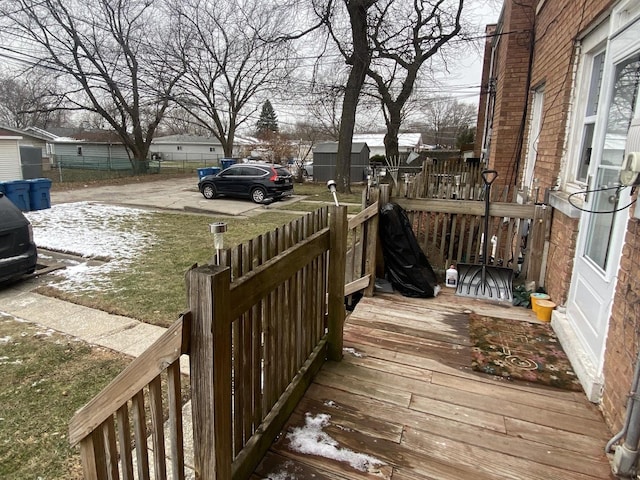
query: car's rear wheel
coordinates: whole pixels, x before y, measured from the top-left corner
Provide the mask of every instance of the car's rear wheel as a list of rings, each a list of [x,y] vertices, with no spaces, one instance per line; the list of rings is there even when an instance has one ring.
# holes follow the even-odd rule
[[[267,195],[265,190],[261,187],[255,187],[251,192],[251,198],[253,202],[258,203],[263,203],[265,200]]]
[[[214,185],[212,184],[205,184],[203,187],[202,192],[203,196],[207,199],[214,199],[216,196],[216,190]]]

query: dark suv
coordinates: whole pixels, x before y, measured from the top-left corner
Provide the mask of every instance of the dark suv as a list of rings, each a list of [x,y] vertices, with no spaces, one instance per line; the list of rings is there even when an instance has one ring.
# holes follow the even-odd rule
[[[23,214],[4,194],[0,192],[0,283],[35,271],[37,259],[37,250],[33,238],[32,226]]]
[[[233,165],[223,170],[216,175],[208,175],[199,180],[198,188],[205,198],[212,199],[220,195],[243,198],[249,198],[257,203],[262,203],[269,199],[276,199],[293,195],[293,181],[290,172],[285,168],[279,165],[259,163],[243,163]]]

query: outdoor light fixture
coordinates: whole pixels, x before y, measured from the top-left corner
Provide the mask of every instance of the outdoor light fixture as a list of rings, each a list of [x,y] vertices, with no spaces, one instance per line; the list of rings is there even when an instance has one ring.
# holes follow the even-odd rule
[[[336,206],[339,206],[339,204],[336,193],[336,183],[334,180],[330,180],[327,182],[327,186],[330,192],[332,193],[334,200]]]
[[[210,232],[213,236],[214,246],[215,252],[215,263],[219,265],[222,251],[224,247],[224,234],[227,230],[227,224],[224,222],[216,222],[209,224]]]

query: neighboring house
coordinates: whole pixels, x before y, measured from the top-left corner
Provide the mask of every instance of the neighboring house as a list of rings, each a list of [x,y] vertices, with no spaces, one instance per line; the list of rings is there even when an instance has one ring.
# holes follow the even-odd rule
[[[53,159],[63,167],[72,168],[82,168],[104,170],[126,170],[131,169],[131,164],[129,152],[118,136],[114,132],[96,131],[85,131],[76,134],[72,137],[56,137],[49,142],[50,150]]]
[[[385,156],[384,133],[376,134],[354,134],[352,140],[355,143],[366,143],[370,150],[370,156],[380,155]],[[422,135],[419,133],[402,133],[398,135],[399,151],[402,160],[406,159],[410,152],[415,152],[420,150],[422,145]]]
[[[155,155],[166,161],[208,161],[217,162],[220,158],[224,158],[224,152],[221,143],[214,137],[209,137],[190,135],[166,135],[168,136],[156,137],[152,140],[150,149],[152,156]]]
[[[628,188],[617,189],[632,119],[639,117],[640,55],[640,2],[628,0],[505,0],[499,24],[488,27],[476,149],[490,167],[498,170],[500,183],[518,186],[523,192],[538,187],[547,193],[548,203],[553,209],[547,256],[547,269],[541,282],[553,301],[564,308],[554,311],[552,324],[590,400],[599,404],[612,431],[622,427],[640,339],[640,207],[626,207],[638,196]]]
[[[20,156],[19,143],[22,139],[22,137],[17,135],[10,135],[0,130],[0,181],[23,180]]]
[[[313,150],[313,175],[315,181],[327,181],[335,178],[338,142],[325,142],[317,145]],[[366,180],[367,172],[369,165],[370,150],[366,143],[352,142],[351,159],[350,176],[351,182],[361,182]]]

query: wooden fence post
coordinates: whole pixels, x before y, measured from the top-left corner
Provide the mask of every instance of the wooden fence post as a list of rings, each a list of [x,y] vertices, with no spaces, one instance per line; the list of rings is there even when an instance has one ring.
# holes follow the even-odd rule
[[[383,184],[379,185],[379,187],[380,192],[379,197],[380,205],[382,206],[389,202],[391,198],[392,192],[392,190],[391,185],[387,184]]]
[[[343,335],[343,326],[345,318],[344,292],[345,280],[347,237],[348,226],[346,206],[332,206],[330,210],[330,244],[328,282],[328,359],[338,361],[342,359]]]
[[[541,283],[540,273],[544,271],[542,263],[544,258],[544,246],[547,239],[548,217],[551,209],[545,205],[536,205],[534,217],[532,220],[531,227],[529,234],[529,243],[528,248],[529,258],[526,281],[535,281],[537,288]]]
[[[206,480],[226,480],[231,478],[232,448],[231,347],[231,321],[228,317],[229,306],[230,268],[213,265],[208,265],[191,269],[187,274],[187,292],[192,319],[190,339],[190,364],[194,453],[194,465],[197,479]]]
[[[370,274],[370,282],[368,286],[364,291],[364,295],[368,297],[373,296],[375,288],[376,270],[376,262],[379,245],[379,207],[378,209],[378,213],[366,223],[366,242],[365,249],[366,253],[365,264],[365,274]],[[370,200],[372,204],[373,204],[379,201],[379,190],[372,190]]]

